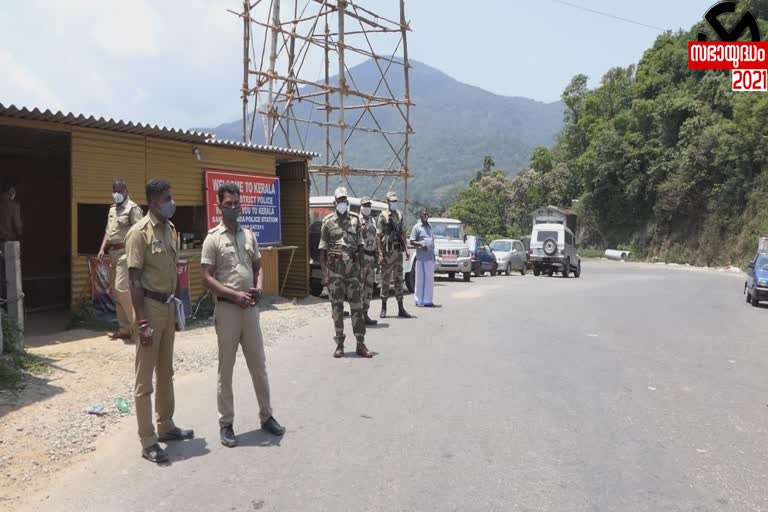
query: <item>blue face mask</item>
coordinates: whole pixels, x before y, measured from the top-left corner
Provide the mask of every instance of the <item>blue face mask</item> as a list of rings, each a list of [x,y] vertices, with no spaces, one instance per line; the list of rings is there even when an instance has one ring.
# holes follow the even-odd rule
[[[172,199],[167,202],[162,204],[159,208],[159,213],[166,219],[171,219],[175,213],[176,209],[176,202]]]

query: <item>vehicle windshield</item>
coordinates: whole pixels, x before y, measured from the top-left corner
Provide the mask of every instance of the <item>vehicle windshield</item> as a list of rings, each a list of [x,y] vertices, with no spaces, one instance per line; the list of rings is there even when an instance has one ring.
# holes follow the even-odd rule
[[[760,255],[759,255],[755,265],[755,268],[759,270],[768,270],[768,254],[762,254]]]
[[[513,244],[509,241],[493,241],[490,247],[492,251],[497,252],[510,252]]]
[[[433,237],[436,239],[448,239],[463,240],[463,229],[461,224],[453,223],[444,223],[440,222],[436,223],[431,222]]]

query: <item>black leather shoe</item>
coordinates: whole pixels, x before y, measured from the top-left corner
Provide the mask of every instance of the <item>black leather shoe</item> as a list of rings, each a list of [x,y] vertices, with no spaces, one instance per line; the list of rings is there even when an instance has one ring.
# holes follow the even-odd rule
[[[194,431],[190,429],[183,429],[177,427],[167,432],[160,434],[158,438],[160,442],[179,441],[185,440],[189,440],[194,438]]]
[[[154,463],[159,464],[163,463],[168,462],[169,458],[167,452],[158,444],[156,444],[142,450],[142,457]]]
[[[270,417],[267,421],[262,424],[262,429],[267,432],[271,433],[271,434],[279,437],[285,434],[285,429],[276,421],[274,417]]]
[[[412,317],[404,308],[402,300],[398,302],[398,317],[401,318],[412,318]]]
[[[220,428],[220,435],[221,443],[225,446],[231,448],[237,446],[238,442],[236,437],[234,433],[232,425],[227,425]]]

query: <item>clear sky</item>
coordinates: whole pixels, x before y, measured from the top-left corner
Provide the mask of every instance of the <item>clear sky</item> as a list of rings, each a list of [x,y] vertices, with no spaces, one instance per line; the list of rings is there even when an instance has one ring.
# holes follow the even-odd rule
[[[209,126],[238,119],[241,105],[239,91],[242,79],[242,23],[225,9],[241,10],[241,0],[35,0],[3,1],[0,12],[0,103],[44,107],[178,127]],[[406,9],[413,31],[408,37],[411,57],[437,68],[461,81],[504,95],[522,96],[554,102],[575,73],[587,73],[593,86],[610,66],[634,64],[659,34],[658,30],[614,19],[551,0],[406,0]],[[572,4],[664,29],[690,28],[713,2],[688,0],[567,0]],[[359,4],[387,14],[397,13],[398,0],[359,0]]]

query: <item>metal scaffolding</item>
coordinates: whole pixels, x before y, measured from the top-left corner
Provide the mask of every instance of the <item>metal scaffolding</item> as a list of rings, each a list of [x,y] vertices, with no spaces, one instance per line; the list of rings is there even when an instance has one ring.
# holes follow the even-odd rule
[[[399,0],[399,21],[388,19],[360,5],[365,0],[246,0],[240,13],[229,11],[243,19],[242,133],[244,142],[252,143],[256,118],[263,123],[265,144],[323,152],[325,164],[309,166],[313,188],[318,194],[324,181],[325,196],[329,194],[329,178],[336,177],[354,193],[350,177],[361,176],[378,178],[378,183],[370,197],[374,197],[388,178],[390,191],[402,178],[406,205],[409,174],[408,164],[410,136],[414,133],[411,124],[411,108],[407,33],[411,30],[405,16],[405,0]],[[351,155],[362,137],[376,137],[388,156],[379,167]],[[370,60],[375,68],[376,81],[358,84],[350,68],[350,61]],[[308,68],[319,65],[317,76]]]

